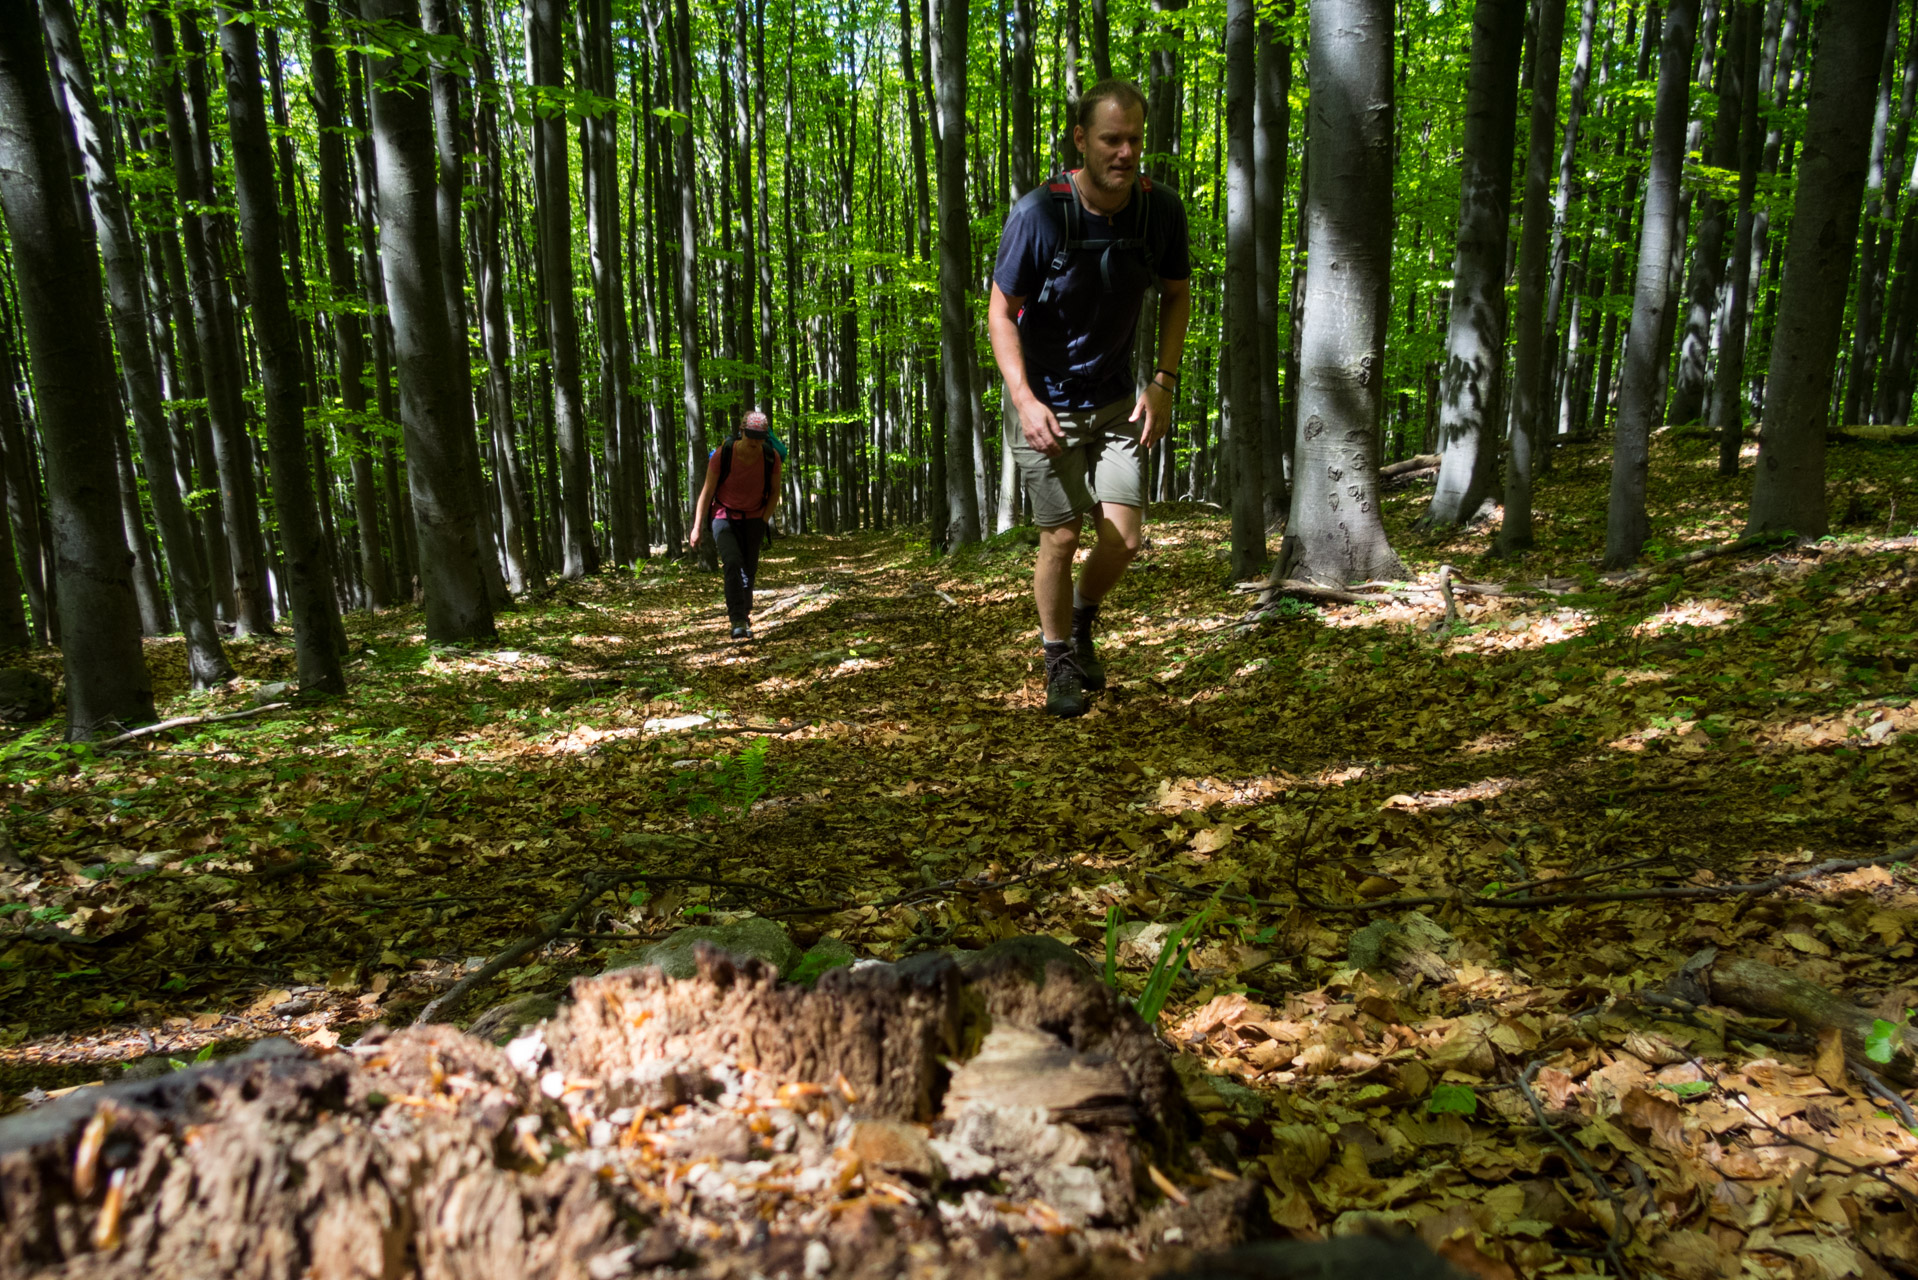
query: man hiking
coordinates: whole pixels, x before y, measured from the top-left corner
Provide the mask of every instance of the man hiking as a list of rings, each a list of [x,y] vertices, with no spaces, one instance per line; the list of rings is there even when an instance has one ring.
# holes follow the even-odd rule
[[[1020,429],[1012,445],[1041,535],[1033,582],[1046,662],[1048,712],[1061,716],[1081,716],[1088,708],[1086,693],[1104,688],[1105,673],[1093,650],[1092,631],[1100,604],[1140,549],[1146,451],[1168,431],[1191,304],[1188,223],[1175,193],[1140,176],[1146,100],[1128,80],[1102,80],[1082,97],[1073,137],[1085,163],[1026,194],[1011,210],[997,254],[988,313],[992,348]],[[1161,300],[1154,372],[1143,388],[1134,385],[1133,348],[1144,292],[1157,279]],[[1072,571],[1084,515],[1094,511],[1099,537],[1074,585]]]
[[[750,616],[760,549],[780,491],[781,456],[769,442],[768,416],[756,410],[745,413],[733,438],[710,454],[705,481],[695,504],[689,545],[696,551],[709,513],[712,535],[722,563],[725,598],[731,625],[731,639],[751,640]]]

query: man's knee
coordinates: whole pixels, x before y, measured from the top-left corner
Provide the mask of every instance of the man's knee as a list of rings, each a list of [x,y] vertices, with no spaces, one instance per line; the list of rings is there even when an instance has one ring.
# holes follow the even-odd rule
[[[1077,523],[1041,528],[1040,533],[1039,554],[1049,558],[1070,560],[1077,553],[1080,543],[1080,528]]]
[[[1119,508],[1115,515],[1109,515],[1099,523],[1099,542],[1102,547],[1110,546],[1109,554],[1122,555],[1128,562],[1137,556],[1143,546],[1142,522],[1134,509]]]

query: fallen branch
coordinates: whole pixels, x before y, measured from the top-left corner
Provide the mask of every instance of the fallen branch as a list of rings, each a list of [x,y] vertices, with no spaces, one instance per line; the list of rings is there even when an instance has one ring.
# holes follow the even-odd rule
[[[540,933],[523,939],[501,952],[479,969],[456,982],[448,991],[428,1002],[415,1019],[415,1026],[431,1023],[438,1014],[451,1012],[477,987],[554,941],[580,913],[608,888],[595,877],[589,876],[586,889],[570,904],[554,917]]]
[[[1545,1064],[1544,1059],[1529,1063],[1515,1083],[1534,1114],[1535,1121],[1562,1150],[1584,1178],[1612,1209],[1612,1220],[1603,1254],[1612,1265],[1616,1275],[1631,1275],[1623,1262],[1622,1251],[1631,1241],[1633,1228],[1622,1201],[1584,1157],[1550,1122],[1531,1085],[1532,1080]]]
[[[1387,479],[1414,471],[1436,468],[1442,463],[1441,454],[1421,454],[1380,467],[1378,474],[1381,479]]]
[[[95,750],[106,750],[130,741],[172,729],[242,719],[289,707],[290,702],[274,702],[237,712],[173,718],[129,731],[94,745]]]
[[[1761,1016],[1788,1019],[1808,1036],[1833,1027],[1840,1032],[1848,1061],[1878,1071],[1904,1087],[1918,1083],[1918,1028],[1902,1027],[1891,1061],[1870,1066],[1866,1042],[1877,1020],[1870,1011],[1860,1008],[1823,987],[1770,964],[1748,958],[1722,955],[1710,946],[1692,956],[1666,984],[1666,993],[1701,1004],[1719,1004]]]

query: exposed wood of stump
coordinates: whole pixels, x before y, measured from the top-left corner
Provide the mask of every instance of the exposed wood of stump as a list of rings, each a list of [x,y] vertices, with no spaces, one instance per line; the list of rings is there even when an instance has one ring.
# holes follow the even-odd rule
[[[1809,1036],[1831,1027],[1840,1031],[1848,1060],[1904,1087],[1918,1084],[1918,1029],[1908,1025],[1900,1030],[1901,1045],[1889,1063],[1874,1062],[1866,1056],[1866,1042],[1876,1016],[1819,985],[1761,961],[1720,954],[1713,947],[1693,955],[1667,985],[1669,992],[1695,1003],[1714,1003],[1764,1017],[1788,1018]]]
[[[620,1277],[630,1275],[889,1277],[976,1272],[980,1279],[1139,1274],[1123,1257],[1167,1236],[1209,1248],[1235,1244],[1262,1220],[1263,1192],[1251,1180],[1205,1187],[1188,1154],[1194,1120],[1165,1054],[1145,1025],[1074,956],[1045,940],[989,952],[964,969],[945,956],[828,974],[813,991],[780,983],[770,966],[702,950],[697,977],[675,982],[652,970],[627,970],[574,984],[575,1002],[503,1051],[447,1027],[416,1028],[319,1058],[288,1044],[162,1078],[82,1091],[0,1124],[0,1275],[83,1277],[396,1278]],[[1151,1169],[1186,1186],[1189,1205],[1160,1199]]]

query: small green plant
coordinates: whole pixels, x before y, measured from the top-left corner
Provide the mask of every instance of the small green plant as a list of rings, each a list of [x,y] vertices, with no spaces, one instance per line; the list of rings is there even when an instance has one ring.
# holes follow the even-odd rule
[[[1103,974],[1105,983],[1116,990],[1118,986],[1117,977],[1117,955],[1119,926],[1123,921],[1123,913],[1116,904],[1108,907],[1105,928],[1105,958]]]
[[[1881,1018],[1874,1020],[1866,1039],[1865,1054],[1870,1060],[1882,1065],[1890,1063],[1903,1039],[1902,1028],[1896,1023]]]
[[[712,816],[735,821],[743,818],[771,791],[772,773],[767,761],[768,743],[762,739],[735,753],[722,753],[715,758],[710,776],[687,779],[682,785],[689,814],[698,817]]]
[[[1199,942],[1200,927],[1204,917],[1203,913],[1190,917],[1168,935],[1135,1003],[1135,1008],[1148,1025],[1155,1024],[1187,959]]]
[[[1682,1100],[1689,1101],[1702,1097],[1712,1092],[1714,1086],[1711,1081],[1686,1081],[1671,1083],[1662,1083],[1656,1086],[1673,1094]]]

